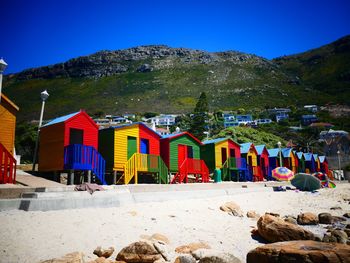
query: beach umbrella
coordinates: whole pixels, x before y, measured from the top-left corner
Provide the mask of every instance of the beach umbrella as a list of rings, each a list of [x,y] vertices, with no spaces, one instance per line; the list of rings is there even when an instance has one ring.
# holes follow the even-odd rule
[[[279,181],[288,181],[294,178],[294,172],[285,167],[278,167],[272,170],[272,177]]]
[[[332,181],[328,180],[323,180],[321,181],[322,187],[327,188],[336,188],[336,184]]]
[[[299,173],[295,175],[295,177],[291,180],[291,184],[297,188],[298,189],[304,191],[313,191],[318,189],[321,188],[321,181],[317,178],[316,177],[309,174],[303,173]]]

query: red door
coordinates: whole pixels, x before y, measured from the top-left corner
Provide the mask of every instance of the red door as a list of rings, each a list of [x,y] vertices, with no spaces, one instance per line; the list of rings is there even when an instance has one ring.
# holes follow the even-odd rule
[[[187,146],[185,145],[180,145],[179,143],[178,148],[178,168],[180,168],[180,167],[184,161],[187,157]]]

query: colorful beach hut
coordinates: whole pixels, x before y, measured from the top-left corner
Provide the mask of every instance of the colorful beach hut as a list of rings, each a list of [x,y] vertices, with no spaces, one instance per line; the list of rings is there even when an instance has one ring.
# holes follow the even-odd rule
[[[207,166],[204,161],[200,159],[200,148],[203,144],[198,139],[191,134],[187,132],[182,132],[180,133],[172,134],[163,136],[161,140],[161,155],[164,161],[168,167],[170,172],[175,174],[172,179],[171,183],[177,183],[188,182],[188,175],[194,175],[197,182],[209,182],[209,170]]]
[[[303,152],[296,152],[295,154],[298,160],[298,172],[303,172],[301,173],[305,172],[305,158]]]
[[[292,148],[284,148],[280,151],[282,152],[283,166],[286,167],[295,173],[299,172],[298,171],[298,160],[293,151]]]
[[[312,173],[316,172],[316,168],[314,156],[312,153],[304,153],[303,156],[304,154],[305,162],[305,173]]]
[[[69,114],[55,119],[42,126],[40,130],[39,164],[38,168],[40,172],[54,172],[59,173],[62,171],[69,171],[68,181],[69,185],[74,183],[74,173],[80,171],[86,171],[90,175],[91,171],[97,178],[97,183],[106,184],[104,175],[105,169],[105,161],[97,150],[98,144],[98,126],[89,116],[86,112],[81,110],[81,111]]]
[[[319,172],[321,169],[320,162],[318,156],[318,154],[313,154],[313,157],[315,161],[315,168],[316,172]]]
[[[269,154],[267,149],[265,145],[259,145],[255,146],[258,156],[257,155],[258,167],[258,175],[256,178],[257,181],[262,181],[265,179],[263,178],[268,179],[269,167]]]
[[[19,110],[18,106],[16,105],[7,97],[1,93],[0,104],[0,184],[7,183],[15,183],[16,171],[16,160],[14,154],[15,128],[16,130],[16,116]]]
[[[328,175],[329,173],[328,161],[326,157],[327,156],[318,156],[319,161],[320,165],[320,170],[323,174],[324,173]]]
[[[139,122],[135,123],[107,128],[99,131],[99,150],[105,159],[107,172],[112,174],[112,183],[123,184],[136,183],[168,183],[168,170],[160,155],[160,140],[161,136],[144,124]]]
[[[247,163],[248,173],[248,179],[251,180],[257,180],[258,175],[259,177],[259,172],[257,158],[258,153],[257,152],[255,147],[253,143],[242,143],[244,144],[240,144],[241,148],[241,156],[246,159]]]
[[[201,147],[201,159],[204,160],[209,169],[210,174],[216,169],[222,169],[222,174],[223,180],[227,181],[232,180],[246,180],[247,173],[247,169],[246,160],[243,158],[241,158],[240,145],[232,140],[231,138],[218,138],[216,139],[204,141]]]
[[[281,152],[279,148],[274,148],[272,149],[268,149],[269,157],[269,166],[268,179],[270,180],[274,180],[272,176],[272,170],[283,165],[284,164],[280,164],[280,156]]]

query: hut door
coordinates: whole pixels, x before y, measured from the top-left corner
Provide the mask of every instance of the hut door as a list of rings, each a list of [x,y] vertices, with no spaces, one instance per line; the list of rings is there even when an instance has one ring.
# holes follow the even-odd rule
[[[137,142],[136,137],[134,137],[128,136],[127,141],[127,159],[130,159],[131,158],[133,154],[137,152]]]
[[[252,164],[253,162],[252,157],[250,154],[248,157],[248,165],[250,166],[254,166]]]
[[[263,176],[267,176],[266,171],[267,170],[266,167],[265,158],[261,158],[261,168],[263,172]]]
[[[227,152],[226,148],[222,147],[224,148],[221,148],[221,153],[222,165],[226,162],[227,158]]]
[[[179,169],[180,167],[184,161],[187,157],[187,146],[185,145],[180,145],[179,143],[178,148],[178,165]]]
[[[78,129],[70,128],[70,132],[69,143],[70,145],[74,144],[78,144],[83,145],[83,137],[84,131],[80,129]]]
[[[149,140],[147,139],[141,139],[140,142],[140,152],[145,154],[149,154]]]

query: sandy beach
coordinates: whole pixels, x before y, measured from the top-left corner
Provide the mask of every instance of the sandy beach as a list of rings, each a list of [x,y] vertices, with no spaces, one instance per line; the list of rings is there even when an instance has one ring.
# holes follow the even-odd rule
[[[34,262],[62,256],[73,251],[80,251],[84,253],[86,260],[92,260],[97,257],[91,252],[98,246],[106,248],[112,246],[116,249],[112,256],[113,260],[119,251],[130,243],[140,240],[142,235],[163,234],[170,240],[169,249],[173,251],[177,246],[200,241],[207,243],[211,248],[233,254],[244,262],[248,251],[262,244],[251,237],[251,229],[256,226],[256,220],[245,217],[236,217],[222,211],[218,208],[226,202],[233,201],[241,207],[245,215],[247,211],[253,210],[260,214],[267,212],[273,212],[282,215],[291,215],[296,216],[302,212],[312,212],[316,214],[323,212],[329,212],[333,215],[342,215],[350,210],[349,202],[343,199],[350,199],[350,183],[341,183],[334,189],[321,189],[315,193],[294,191],[274,192],[271,187],[266,187],[264,191],[239,193],[229,196],[201,199],[147,203],[111,208],[81,209],[39,212],[41,211],[30,212],[13,210],[0,212],[0,221],[5,228],[1,228],[0,243],[0,262]],[[322,225],[307,228],[321,236],[324,231]],[[330,207],[340,207],[341,209],[331,210]]]

